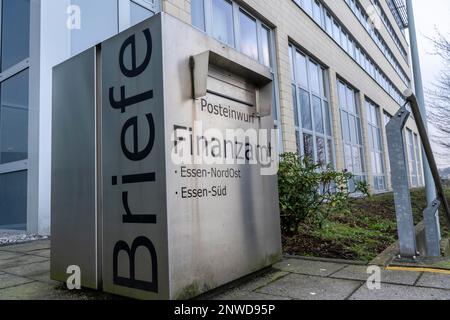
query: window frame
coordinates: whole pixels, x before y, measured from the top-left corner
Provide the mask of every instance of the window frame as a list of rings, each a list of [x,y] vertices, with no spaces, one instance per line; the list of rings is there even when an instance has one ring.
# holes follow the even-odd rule
[[[151,11],[155,14],[161,10],[161,0],[154,0],[153,3],[148,2],[150,1],[144,0],[130,0],[130,2],[134,2],[134,3]]]
[[[381,172],[375,172],[375,169],[372,167],[373,190],[377,193],[387,192],[387,180],[385,159],[384,144],[383,133],[382,129],[381,110],[380,106],[376,104],[366,97],[365,102],[366,110],[369,140],[369,146],[372,165],[373,167],[373,162],[377,160],[376,156],[379,156],[380,160],[381,168]],[[375,138],[378,139],[377,143],[380,147],[379,150],[376,146],[375,142]],[[377,118],[371,120],[373,113]],[[380,181],[376,183],[376,179],[380,179]],[[373,158],[375,155],[375,159]]]
[[[213,0],[198,0],[204,2],[204,8],[205,30],[199,28],[191,21],[192,26],[197,29],[227,46],[231,47],[254,60],[270,68],[274,68],[275,62],[272,57],[271,46],[273,46],[273,29],[259,19],[253,14],[238,4],[233,0],[220,0],[228,2],[232,5],[233,35],[234,40],[232,45],[222,41],[214,36],[212,25],[213,25]],[[256,22],[256,30],[258,53],[258,59],[253,59],[253,57],[246,55],[241,49],[240,15],[241,12]],[[270,34],[269,49],[271,57],[270,58],[270,65],[266,65],[264,62],[263,45],[262,37],[263,35],[263,29],[268,30]]]
[[[241,48],[240,39],[240,28],[239,13],[241,11],[256,21],[257,27],[258,55],[258,61],[247,55],[250,58],[269,68],[271,73],[273,82],[274,126],[278,131],[278,148],[279,154],[283,152],[282,134],[281,125],[281,113],[279,100],[278,68],[276,60],[275,35],[272,27],[262,21],[253,14],[237,3],[233,0],[226,0],[233,5],[233,21],[234,45],[232,46],[215,38],[213,34],[212,23],[212,0],[198,0],[204,2],[204,8],[205,30],[198,28],[191,20],[191,25],[195,28],[227,46],[232,48],[245,55],[240,49]],[[269,46],[269,65],[264,64],[264,56],[263,43],[262,38],[265,30],[269,31],[268,48]]]
[[[407,128],[406,129],[406,141],[407,147],[408,163],[409,177],[410,183],[412,188],[417,188],[420,186],[418,178],[419,176],[419,170],[418,165],[416,148],[414,140],[414,133],[411,129]]]
[[[343,148],[344,164],[345,169],[352,173],[358,181],[367,181],[367,167],[365,155],[365,141],[363,132],[361,107],[358,99],[359,91],[343,79],[337,78],[337,88],[341,129],[341,139]],[[349,121],[347,124],[349,128],[350,138],[347,142],[343,128],[344,118],[348,120],[350,116],[354,117],[357,122],[355,124],[355,135],[360,143],[354,143],[351,136],[352,134],[351,125]],[[358,148],[361,160],[361,172],[355,172],[354,168],[355,166],[355,158],[353,154],[355,148]],[[346,104],[346,109],[342,108],[342,103],[339,91],[340,84],[345,87],[346,97],[345,106]],[[347,93],[349,90],[352,92],[353,96],[355,110],[353,111],[348,109],[348,100]],[[347,167],[346,158],[346,147],[350,147],[351,151],[352,167],[352,171]],[[342,117],[345,113],[347,117]]]
[[[418,188],[424,186],[423,162],[421,156],[421,146],[419,137],[417,133],[407,127],[405,133],[405,139],[407,147],[408,170],[409,174],[410,183],[412,188]]]
[[[383,55],[390,64],[401,80],[408,88],[411,84],[411,81],[406,72],[399,62],[379,31],[375,29],[373,25],[369,20],[369,16],[366,12],[359,0],[344,0],[352,12],[357,18],[360,23],[367,32],[382,53]],[[405,51],[405,56],[397,43],[396,44],[399,51],[407,64],[408,64],[406,52]],[[370,0],[372,4],[380,18],[384,22],[383,18],[380,15],[377,5],[373,3],[373,0]],[[388,28],[385,23],[386,30]],[[357,12],[361,14],[359,16]],[[393,39],[394,43],[396,41]]]
[[[297,145],[297,151],[300,156],[305,157],[304,135],[308,135],[312,136],[313,142],[313,162],[319,163],[317,143],[318,139],[323,139],[325,143],[324,147],[325,155],[325,165],[330,165],[335,168],[336,164],[333,123],[333,115],[331,109],[329,81],[327,68],[322,65],[311,57],[303,52],[295,44],[289,43],[289,52],[291,68],[293,72],[291,79],[291,84],[294,113],[294,125],[296,133]],[[300,94],[301,90],[308,93],[309,109],[311,120],[311,129],[303,127],[303,119],[302,115]],[[297,77],[297,64],[296,53],[305,57],[306,65],[305,69],[308,86],[303,85]],[[314,98],[319,99],[321,104],[321,109],[323,129],[323,133],[319,132],[315,127],[316,122],[314,117],[316,117],[313,102]],[[314,64],[317,68],[318,72],[319,88],[319,92],[314,92],[311,86],[310,64]],[[325,103],[328,105],[328,116],[327,118]],[[327,121],[329,121],[329,126],[330,134],[328,134],[328,128]]]
[[[240,8],[238,13],[238,17],[239,31],[243,30],[242,25],[242,20],[241,20],[243,16],[253,22],[256,33],[257,34],[254,34],[256,42],[257,57],[256,58],[250,54],[244,52],[244,45],[242,39],[242,33],[240,32],[236,32],[234,33],[239,34],[239,51],[244,54],[255,60],[259,61],[259,62],[264,64],[263,58],[262,45],[263,47],[262,40],[262,30],[260,30],[261,26],[258,25],[258,20],[249,14],[244,10]]]
[[[413,132],[414,143],[415,147],[416,157],[417,167],[418,179],[418,183],[419,187],[424,186],[424,184],[423,163],[421,155],[422,155],[421,150],[422,150],[421,143],[419,137],[417,133]]]
[[[322,16],[331,16],[332,20],[332,27],[331,32],[327,30],[327,26],[326,19],[323,19],[321,24],[317,23],[312,14],[308,13],[304,6],[304,0],[291,0],[315,23],[345,52],[347,53],[349,57],[353,59],[387,94],[400,106],[404,104],[403,96],[398,88],[387,77],[381,68],[367,52],[363,48],[350,31],[331,11],[327,5],[323,3],[323,0],[316,0],[321,4],[320,8],[323,12]],[[341,37],[342,31],[344,31],[353,43],[355,52],[355,56],[348,52],[348,45],[346,49],[342,46]],[[370,68],[366,65],[366,60],[372,63],[374,68],[374,74],[370,74]],[[363,13],[358,10],[359,15],[363,17]],[[358,59],[362,57],[364,59]]]

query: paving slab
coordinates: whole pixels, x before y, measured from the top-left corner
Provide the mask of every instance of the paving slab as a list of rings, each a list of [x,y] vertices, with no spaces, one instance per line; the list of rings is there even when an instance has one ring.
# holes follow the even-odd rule
[[[27,278],[37,281],[50,284],[57,286],[58,285],[62,285],[62,283],[51,279],[50,276],[50,272],[46,272],[46,273],[35,275],[28,276]]]
[[[38,262],[26,264],[18,266],[7,268],[1,269],[6,273],[8,273],[20,276],[24,276],[27,277],[41,274],[46,273],[50,270],[50,262],[47,258],[45,261]]]
[[[13,275],[9,274],[2,273],[1,275],[0,273],[0,289],[4,289],[5,288],[27,283],[35,281],[26,278]]]
[[[267,285],[289,274],[288,272],[287,272],[274,269],[266,273],[261,275],[247,281],[237,286],[236,289],[246,291],[253,291],[257,289]]]
[[[450,291],[446,290],[430,288],[417,287],[400,285],[390,284],[382,284],[380,290],[370,290],[364,285],[353,294],[350,298],[350,300],[450,300]]]
[[[27,254],[34,255],[42,257],[50,258],[51,253],[50,250],[51,249],[38,249],[40,250],[35,250],[27,252]]]
[[[94,300],[117,299],[122,299],[119,297],[100,293],[92,291],[82,290],[73,290],[71,291],[66,289],[60,285],[54,285],[37,281],[0,290],[0,300]]]
[[[23,253],[10,252],[4,251],[0,251],[0,261],[5,260],[14,259],[12,258],[17,258],[24,255]]]
[[[276,296],[268,294],[253,292],[241,291],[237,290],[235,291],[228,292],[211,298],[211,300],[248,300],[252,301],[263,300],[293,300],[287,297]]]
[[[1,290],[0,291],[0,300],[47,300],[66,299],[70,299],[71,295],[66,293],[62,290],[56,290],[55,286],[39,282],[38,281],[29,283]]]
[[[358,281],[336,279],[305,275],[295,274],[291,274],[255,291],[256,292],[295,299],[308,300],[342,300],[348,297],[357,289],[361,286],[362,282]]]
[[[20,255],[20,256],[13,258],[5,260],[0,260],[0,270],[2,270],[13,267],[26,266],[33,263],[46,261],[50,260],[48,258],[30,255]]]
[[[381,281],[384,283],[401,284],[410,285],[414,285],[418,278],[420,277],[421,273],[417,272],[399,271],[392,271],[381,269]],[[350,265],[339,271],[330,276],[334,278],[349,279],[357,280],[366,281],[371,274],[368,274],[367,271],[368,266],[360,266]]]
[[[273,266],[274,269],[277,269],[282,271],[301,274],[308,275],[321,276],[325,277],[330,275],[334,273],[347,266],[348,265],[343,264],[324,262],[318,261],[314,261],[299,259],[287,259]]]
[[[446,274],[430,273],[424,273],[417,283],[417,286],[419,286],[437,288],[450,290],[450,275]]]
[[[20,244],[9,246],[0,247],[1,252],[2,251],[15,252],[26,252],[35,250],[46,249],[50,249],[50,240],[38,240],[40,241],[36,241]]]

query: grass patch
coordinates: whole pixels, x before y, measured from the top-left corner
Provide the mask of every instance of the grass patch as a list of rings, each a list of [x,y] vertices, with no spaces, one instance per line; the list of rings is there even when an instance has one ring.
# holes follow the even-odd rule
[[[314,224],[302,223],[299,228],[298,234],[292,237],[283,236],[283,243],[284,251],[289,254],[319,257],[359,260],[369,262],[397,240],[397,229],[393,193],[388,193],[361,199],[355,199],[351,201],[351,214],[336,214],[328,218],[321,229]],[[426,205],[425,189],[416,189],[411,191],[411,197],[414,219],[416,224],[423,220],[422,213]],[[450,232],[445,223],[445,218],[441,213],[441,220],[443,237],[450,237]],[[446,190],[447,197],[450,201],[450,189]]]

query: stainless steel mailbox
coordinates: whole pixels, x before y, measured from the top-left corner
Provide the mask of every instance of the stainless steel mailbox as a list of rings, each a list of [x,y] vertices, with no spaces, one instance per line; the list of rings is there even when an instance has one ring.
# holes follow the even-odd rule
[[[58,147],[53,149],[52,180],[58,184],[52,188],[52,278],[63,282],[69,276],[63,272],[69,265],[80,265],[82,285],[120,295],[142,299],[184,299],[193,297],[268,266],[281,258],[281,245],[276,170],[276,138],[270,134],[274,123],[271,114],[271,74],[267,68],[172,17],[162,12],[54,69],[54,82],[61,81],[53,99],[54,119],[53,132]],[[64,130],[75,128],[82,120],[90,124],[78,137],[74,132],[69,135],[74,147],[90,145],[79,149],[79,157],[86,157],[86,166],[73,165],[76,161],[60,155],[73,147],[65,142]],[[69,73],[92,69],[69,83]],[[69,206],[85,200],[87,204],[82,213]],[[72,100],[69,104],[65,99],[70,92]],[[75,215],[85,218],[76,220]]]

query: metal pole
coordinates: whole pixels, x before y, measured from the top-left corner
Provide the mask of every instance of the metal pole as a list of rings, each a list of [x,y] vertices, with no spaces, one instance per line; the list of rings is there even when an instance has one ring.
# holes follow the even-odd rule
[[[406,5],[407,9],[409,34],[410,39],[411,55],[412,64],[414,76],[415,92],[422,116],[424,120],[426,130],[428,131],[427,118],[427,112],[426,112],[424,95],[420,62],[415,23],[412,0],[406,0]],[[434,181],[424,149],[422,147],[422,155],[427,199],[428,205],[431,205],[436,198],[436,191]]]
[[[411,52],[411,60],[413,68],[415,91],[423,121],[424,119],[425,130],[428,131],[427,111],[426,110],[421,71],[419,54],[413,6],[412,0],[406,0],[406,4]],[[422,142],[422,150],[423,168],[425,181],[427,204],[428,208],[432,207],[433,202],[436,200],[436,190],[434,181],[429,162]],[[438,211],[431,217],[425,217],[426,226],[425,227],[429,239],[438,239],[439,243],[441,239],[439,216]],[[431,211],[425,209],[425,214],[430,214]],[[433,247],[440,245],[435,243]]]

